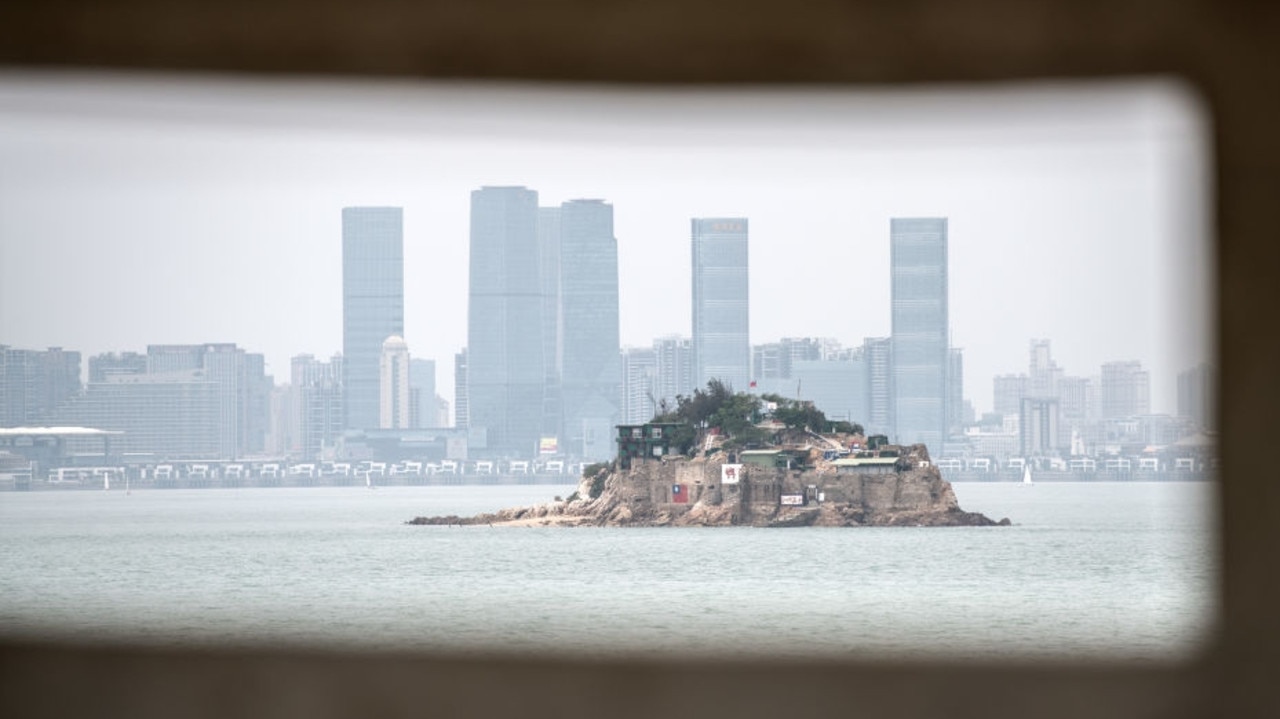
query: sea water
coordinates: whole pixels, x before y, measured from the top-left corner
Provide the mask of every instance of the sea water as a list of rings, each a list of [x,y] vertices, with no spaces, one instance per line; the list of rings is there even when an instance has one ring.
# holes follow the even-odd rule
[[[0,638],[240,647],[261,645],[372,650],[519,652],[602,655],[699,655],[840,658],[911,657],[1185,659],[1203,645],[1214,625],[1216,594],[1214,483],[955,484],[962,508],[1013,521],[1011,528],[599,528],[412,526],[403,523],[417,515],[467,514],[546,501],[573,492],[573,486],[359,487],[0,493]]]

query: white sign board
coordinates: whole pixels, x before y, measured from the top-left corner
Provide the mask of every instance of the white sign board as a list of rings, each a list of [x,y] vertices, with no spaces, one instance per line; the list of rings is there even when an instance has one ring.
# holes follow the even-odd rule
[[[742,475],[743,464],[722,464],[721,469],[721,480],[722,484],[738,484]]]
[[[780,496],[780,504],[788,506],[800,506],[804,504],[804,494],[784,494]]]

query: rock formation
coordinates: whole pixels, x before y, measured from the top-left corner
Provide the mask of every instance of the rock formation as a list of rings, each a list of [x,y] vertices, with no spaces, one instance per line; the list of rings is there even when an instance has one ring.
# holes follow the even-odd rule
[[[666,456],[633,462],[628,469],[605,467],[581,480],[578,490],[567,500],[469,517],[417,517],[408,523],[433,525],[454,524],[605,526],[735,526],[787,527],[802,526],[978,526],[1009,525],[1008,518],[997,522],[981,514],[961,510],[951,486],[933,465],[923,444],[858,455],[844,460],[823,460],[821,451],[807,447],[799,458],[802,469],[742,463],[741,458],[719,451],[703,457]]]

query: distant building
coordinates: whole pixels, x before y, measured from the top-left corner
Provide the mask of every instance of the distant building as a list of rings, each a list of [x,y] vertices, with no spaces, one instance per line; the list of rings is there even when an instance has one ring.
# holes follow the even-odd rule
[[[1033,397],[1058,397],[1058,383],[1063,376],[1063,372],[1052,359],[1049,339],[1031,339],[1030,344],[1026,395]]]
[[[538,238],[538,192],[522,187],[484,187],[471,193],[470,247],[467,364],[467,394],[469,427],[483,432],[489,455],[527,457],[536,453],[543,430],[547,368],[544,313],[545,289],[542,279],[542,261]]]
[[[892,438],[900,444],[923,443],[932,448],[940,448],[947,434],[948,317],[948,222],[946,218],[894,218],[890,220],[891,250],[892,376],[895,430]]]
[[[564,408],[561,384],[562,374],[563,348],[562,263],[561,243],[562,245],[562,207],[539,207],[537,219],[537,240],[540,262],[539,266],[541,275],[543,324],[542,335],[545,378],[543,390],[543,405],[541,438],[558,438],[564,433]]]
[[[380,358],[380,414],[378,427],[382,429],[410,429],[412,411],[410,385],[410,359],[407,345],[402,337],[393,334],[384,341]]]
[[[868,397],[867,402],[867,418],[863,424],[868,434],[876,434],[891,435],[893,431],[893,385],[891,376],[892,368],[892,338],[865,338],[863,345],[863,356],[867,366]]]
[[[227,460],[261,453],[265,449],[268,422],[269,398],[273,382],[265,373],[265,361],[261,354],[249,353],[232,343],[206,343],[202,344],[152,345],[147,346],[148,373],[137,377],[145,378],[173,373],[195,372],[196,378],[214,382],[217,387],[218,405],[218,456]],[[101,429],[124,429],[123,427],[105,426]],[[119,376],[115,378],[121,380],[134,376]]]
[[[467,368],[467,348],[463,349],[455,354],[454,361],[455,392],[454,423],[455,427],[464,429],[470,427]]]
[[[657,376],[657,352],[651,348],[626,348],[621,352],[622,370],[621,415],[620,424],[637,425],[651,421],[658,412],[655,388]]]
[[[671,410],[677,407],[676,397],[681,395],[690,396],[697,385],[694,375],[693,350],[692,341],[686,337],[673,335],[655,339],[653,343],[656,365],[656,372],[654,382],[654,395],[659,407],[665,403]]]
[[[1033,398],[1027,397],[1022,400],[1019,417],[1020,453],[1022,457],[1050,457],[1060,455],[1062,447],[1060,443],[1061,435],[1059,429],[1059,407],[1058,400],[1051,398]]]
[[[289,443],[289,453],[304,459],[317,460],[332,456],[345,428],[346,416],[343,405],[345,394],[342,387],[343,369],[343,356],[335,355],[327,362],[318,361],[311,355],[298,355],[291,359],[291,390],[295,409],[295,440]]]
[[[963,392],[963,350],[959,348],[949,348],[946,384],[947,391],[946,402],[947,438],[960,437],[963,433],[966,422],[965,411],[965,402]]]
[[[993,378],[993,411],[1002,415],[1017,415],[1021,410],[1021,401],[1027,395],[1028,379],[1026,375],[1004,374]]]
[[[600,461],[615,455],[614,428],[619,423],[621,382],[617,244],[613,234],[613,207],[601,200],[580,199],[563,203],[560,209],[560,391],[563,408],[563,438],[571,451],[584,459]]]
[[[342,210],[343,240],[343,356],[346,427],[350,429],[377,428],[380,423],[380,359],[383,343],[389,336],[404,336],[403,215],[400,207],[347,207]]]
[[[111,441],[112,450],[117,452],[154,454],[157,459],[229,459],[235,456],[234,448],[228,452],[227,443],[235,425],[228,427],[227,396],[221,377],[201,369],[180,369],[167,371],[107,376],[104,381],[88,383],[84,392],[60,412],[58,424],[125,432]]]
[[[1217,369],[1212,365],[1205,363],[1200,364],[1183,372],[1178,375],[1178,388],[1177,411],[1179,416],[1189,418],[1196,429],[1203,431],[1215,431],[1217,427],[1216,419]]]
[[[119,354],[113,353],[106,353],[93,356],[89,358],[89,382],[102,382],[113,376],[145,374],[148,370],[148,357],[144,354],[133,352],[123,352]]]
[[[703,387],[712,379],[718,379],[736,391],[747,391],[751,373],[751,351],[749,341],[748,245],[748,222],[746,218],[694,218],[692,222],[692,319],[695,387]]]
[[[867,364],[862,354],[842,359],[815,359],[795,360],[791,367],[792,378],[800,390],[798,399],[811,402],[832,421],[849,421],[865,425],[868,414],[868,385]]]
[[[447,420],[442,423],[439,418],[439,398],[436,391],[436,363],[432,359],[410,358],[409,363],[409,375],[413,407],[411,413],[411,425],[415,428],[438,428],[448,426]]]
[[[45,350],[23,350],[0,344],[0,426],[26,426],[48,424],[58,411],[81,391],[81,353],[56,347]]]
[[[1102,420],[1119,419],[1150,414],[1150,379],[1149,374],[1138,361],[1118,361],[1103,364],[1101,368],[1101,386]]]
[[[835,341],[808,337],[806,338],[784,338],[777,342],[752,346],[752,379],[759,382],[763,380],[788,379],[793,378],[793,367],[795,362],[827,359]]]

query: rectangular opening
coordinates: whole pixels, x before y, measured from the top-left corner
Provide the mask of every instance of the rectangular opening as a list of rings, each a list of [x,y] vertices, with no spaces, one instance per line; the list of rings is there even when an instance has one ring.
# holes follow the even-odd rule
[[[566,496],[576,485],[418,485],[372,460],[344,486],[196,488],[2,493],[3,611],[5,636],[172,644],[337,646],[374,649],[593,654],[724,654],[795,658],[916,657],[1186,659],[1201,645],[1215,619],[1214,483],[1176,480],[1179,470],[1213,459],[1196,441],[1215,432],[1212,398],[1180,401],[1179,376],[1214,361],[1208,120],[1198,100],[1181,84],[1163,80],[878,91],[630,90],[402,83],[332,83],[6,73],[0,79],[0,320],[5,345],[82,352],[145,352],[147,345],[226,342],[265,356],[266,372],[285,382],[293,355],[328,357],[342,348],[342,207],[392,206],[404,209],[404,335],[413,356],[435,359],[439,394],[456,408],[454,358],[467,343],[468,193],[485,185],[522,185],[538,192],[540,205],[601,198],[614,208],[621,345],[639,347],[690,329],[690,219],[749,219],[751,344],[829,337],[831,357],[891,334],[890,223],[895,218],[946,217],[950,346],[963,349],[961,398],[973,404],[975,432],[952,457],[961,506],[1014,522],[1013,528],[810,530],[496,530],[401,527],[413,515],[472,513]],[[1065,385],[1048,404],[1010,407],[992,422],[1004,378],[1068,382],[1098,416],[1083,416],[1080,437],[1064,430]],[[1044,418],[1056,457],[973,448],[1025,440],[1003,417]],[[1101,387],[1147,376],[1145,411],[1104,410]],[[264,448],[256,475],[316,478],[318,463],[282,461]],[[1038,461],[1032,490],[998,473],[1016,459]],[[460,474],[502,476],[501,460],[477,459]],[[560,447],[616,435],[584,425]],[[699,635],[670,617],[686,609],[699,617]],[[156,470],[191,477],[194,466],[155,461]],[[762,380],[806,396],[793,376]],[[600,558],[594,573],[580,571],[583,556]],[[1117,388],[1115,402],[1143,402]]]

